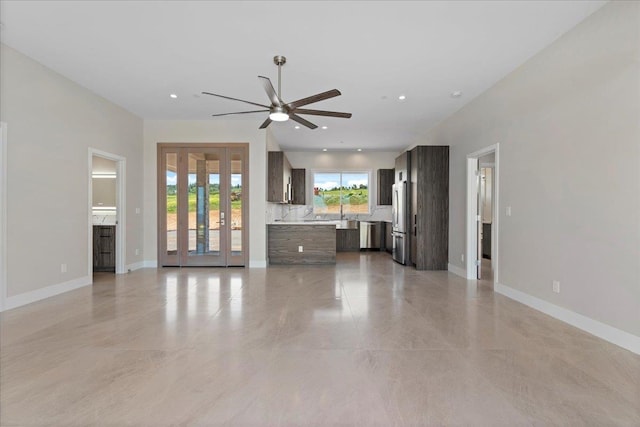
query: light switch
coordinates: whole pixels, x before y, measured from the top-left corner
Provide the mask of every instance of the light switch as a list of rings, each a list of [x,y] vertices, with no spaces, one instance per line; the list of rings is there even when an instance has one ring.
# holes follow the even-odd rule
[[[506,216],[509,216],[510,217],[512,212],[511,210],[511,206],[507,206],[506,209]]]

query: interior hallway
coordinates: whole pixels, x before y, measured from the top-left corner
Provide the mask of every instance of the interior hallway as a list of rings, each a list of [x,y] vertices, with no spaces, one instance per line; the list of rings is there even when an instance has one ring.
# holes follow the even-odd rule
[[[2,425],[330,425],[334,424],[383,425],[640,425],[640,357],[495,293],[488,281],[470,282],[446,272],[422,272],[393,263],[387,253],[339,253],[337,266],[206,269],[192,268],[143,269],[124,275],[99,275],[96,284],[1,314],[0,419]]]

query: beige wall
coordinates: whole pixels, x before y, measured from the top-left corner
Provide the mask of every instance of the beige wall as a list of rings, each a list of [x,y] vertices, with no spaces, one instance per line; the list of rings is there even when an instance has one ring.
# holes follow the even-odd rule
[[[5,45],[0,46],[0,120],[7,123],[8,135],[7,249],[8,273],[7,293],[10,297],[54,285],[90,277],[88,269],[89,179],[89,147],[125,157],[127,162],[126,181],[127,209],[125,213],[127,226],[126,264],[132,264],[143,259],[134,255],[136,247],[142,247],[142,218],[134,213],[142,198],[142,120],[134,115],[98,96]],[[62,263],[67,264],[67,273],[61,273]]]
[[[460,256],[465,246],[465,158],[467,154],[500,142],[500,198],[499,279],[502,284],[640,337],[640,2],[611,2],[434,129],[417,143],[451,145],[450,228],[450,262],[461,268]],[[552,293],[552,280],[561,281],[561,294]],[[504,215],[506,206],[512,206],[512,217]]]
[[[183,143],[187,142],[206,143],[250,143],[249,180],[250,202],[249,222],[250,238],[250,266],[264,266],[266,262],[266,227],[265,222],[266,200],[266,131],[258,129],[259,123],[254,120],[234,120],[212,119],[203,121],[146,120],[144,124],[144,221],[145,225],[144,250],[145,260],[154,263],[157,259],[157,143]]]

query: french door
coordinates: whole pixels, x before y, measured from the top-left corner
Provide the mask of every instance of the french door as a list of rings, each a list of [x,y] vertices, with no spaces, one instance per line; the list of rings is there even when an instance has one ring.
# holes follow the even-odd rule
[[[247,260],[248,188],[248,144],[168,144],[160,143],[158,147],[158,256],[159,266],[244,266]]]

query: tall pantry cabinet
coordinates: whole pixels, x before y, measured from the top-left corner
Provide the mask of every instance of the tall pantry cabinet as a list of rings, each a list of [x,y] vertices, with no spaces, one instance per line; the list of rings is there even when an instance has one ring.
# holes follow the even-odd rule
[[[416,146],[410,153],[411,162],[410,173],[411,210],[410,249],[410,260],[418,270],[448,270],[448,264],[449,162],[449,146]]]

